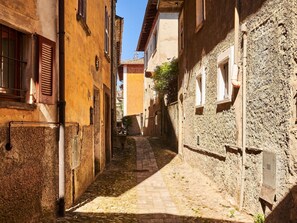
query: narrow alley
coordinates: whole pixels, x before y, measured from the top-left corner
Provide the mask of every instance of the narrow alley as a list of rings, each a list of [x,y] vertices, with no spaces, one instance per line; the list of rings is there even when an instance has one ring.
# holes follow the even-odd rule
[[[121,222],[125,223],[136,222],[150,223],[183,222],[252,222],[252,217],[243,213],[239,213],[232,205],[230,200],[224,196],[223,192],[216,189],[205,176],[201,175],[197,170],[193,169],[183,162],[180,157],[161,142],[158,138],[134,137],[128,137],[124,149],[119,146],[115,148],[114,156],[111,162],[103,173],[99,175],[95,181],[79,199],[73,207],[66,211],[66,217],[57,219],[57,223],[76,222]]]

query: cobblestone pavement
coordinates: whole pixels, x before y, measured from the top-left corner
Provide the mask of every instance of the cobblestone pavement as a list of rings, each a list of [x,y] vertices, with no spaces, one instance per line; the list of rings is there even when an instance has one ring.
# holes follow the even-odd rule
[[[207,223],[242,222],[252,222],[252,217],[238,211],[222,196],[223,192],[216,189],[207,178],[202,175],[197,171],[188,166],[173,152],[167,147],[162,144],[157,138],[133,137],[127,139],[124,150],[119,148],[114,148],[114,157],[104,172],[97,177],[95,181],[80,198],[73,207],[67,210],[65,217],[57,220],[58,223],[78,222],[103,223],[107,222],[124,223],[177,223],[188,222]]]

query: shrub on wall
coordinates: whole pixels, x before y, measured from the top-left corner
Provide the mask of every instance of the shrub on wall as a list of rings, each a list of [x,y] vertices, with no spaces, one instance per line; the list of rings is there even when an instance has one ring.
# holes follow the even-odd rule
[[[156,67],[154,73],[153,77],[152,77],[154,81],[154,90],[156,90],[163,97],[166,93],[168,96],[168,101],[169,103],[177,100],[177,88],[178,82],[177,84],[178,76],[178,62],[177,58],[172,60],[164,63],[159,66]]]

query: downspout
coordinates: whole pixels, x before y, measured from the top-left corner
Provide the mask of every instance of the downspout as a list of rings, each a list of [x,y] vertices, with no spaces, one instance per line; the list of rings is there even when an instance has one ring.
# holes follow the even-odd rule
[[[113,147],[114,129],[114,121],[115,108],[114,104],[115,98],[115,81],[114,76],[115,78],[114,71],[114,62],[115,64],[114,55],[114,16],[115,18],[114,11],[114,1],[116,0],[112,0],[111,3],[111,43],[111,124],[110,122],[111,130],[111,155],[113,158]]]
[[[238,88],[239,88],[241,84],[238,80],[238,76],[239,68],[238,70],[239,46],[239,0],[235,0],[234,25],[234,62],[232,75],[231,80],[233,87]]]
[[[241,182],[240,201],[240,210],[242,210],[243,206],[244,195],[245,185],[245,176],[246,156],[246,76],[247,56],[247,28],[245,24],[241,25],[241,30],[243,34],[243,58],[242,85],[242,171]]]
[[[64,7],[64,0],[59,0],[59,11],[58,9],[59,17],[59,73],[59,100],[58,104],[59,114],[59,167],[59,197],[58,202],[57,213],[59,217],[63,217],[65,214],[65,104],[66,106],[65,97],[65,44],[64,40],[65,30],[64,31],[65,26],[64,21],[65,17],[64,12],[65,14]]]

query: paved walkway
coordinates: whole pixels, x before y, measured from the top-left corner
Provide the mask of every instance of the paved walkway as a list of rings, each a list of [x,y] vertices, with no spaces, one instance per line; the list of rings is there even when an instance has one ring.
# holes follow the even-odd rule
[[[207,223],[252,222],[248,216],[235,211],[211,185],[208,181],[195,170],[184,164],[179,157],[161,144],[159,140],[155,139],[154,140],[143,137],[128,138],[125,149],[117,148],[114,151],[114,157],[104,172],[97,177],[95,181],[80,198],[73,207],[67,210],[65,217],[57,220],[58,223],[80,222],[101,223],[178,223],[187,222]]]
[[[166,185],[160,172],[159,171],[155,157],[151,147],[147,139],[143,138],[135,138],[136,142],[137,152],[137,206],[140,214],[156,214],[154,215],[148,215],[144,216],[140,215],[140,222],[174,222],[178,222],[178,216],[179,214],[175,204],[172,200]],[[167,215],[174,215],[171,217]]]

